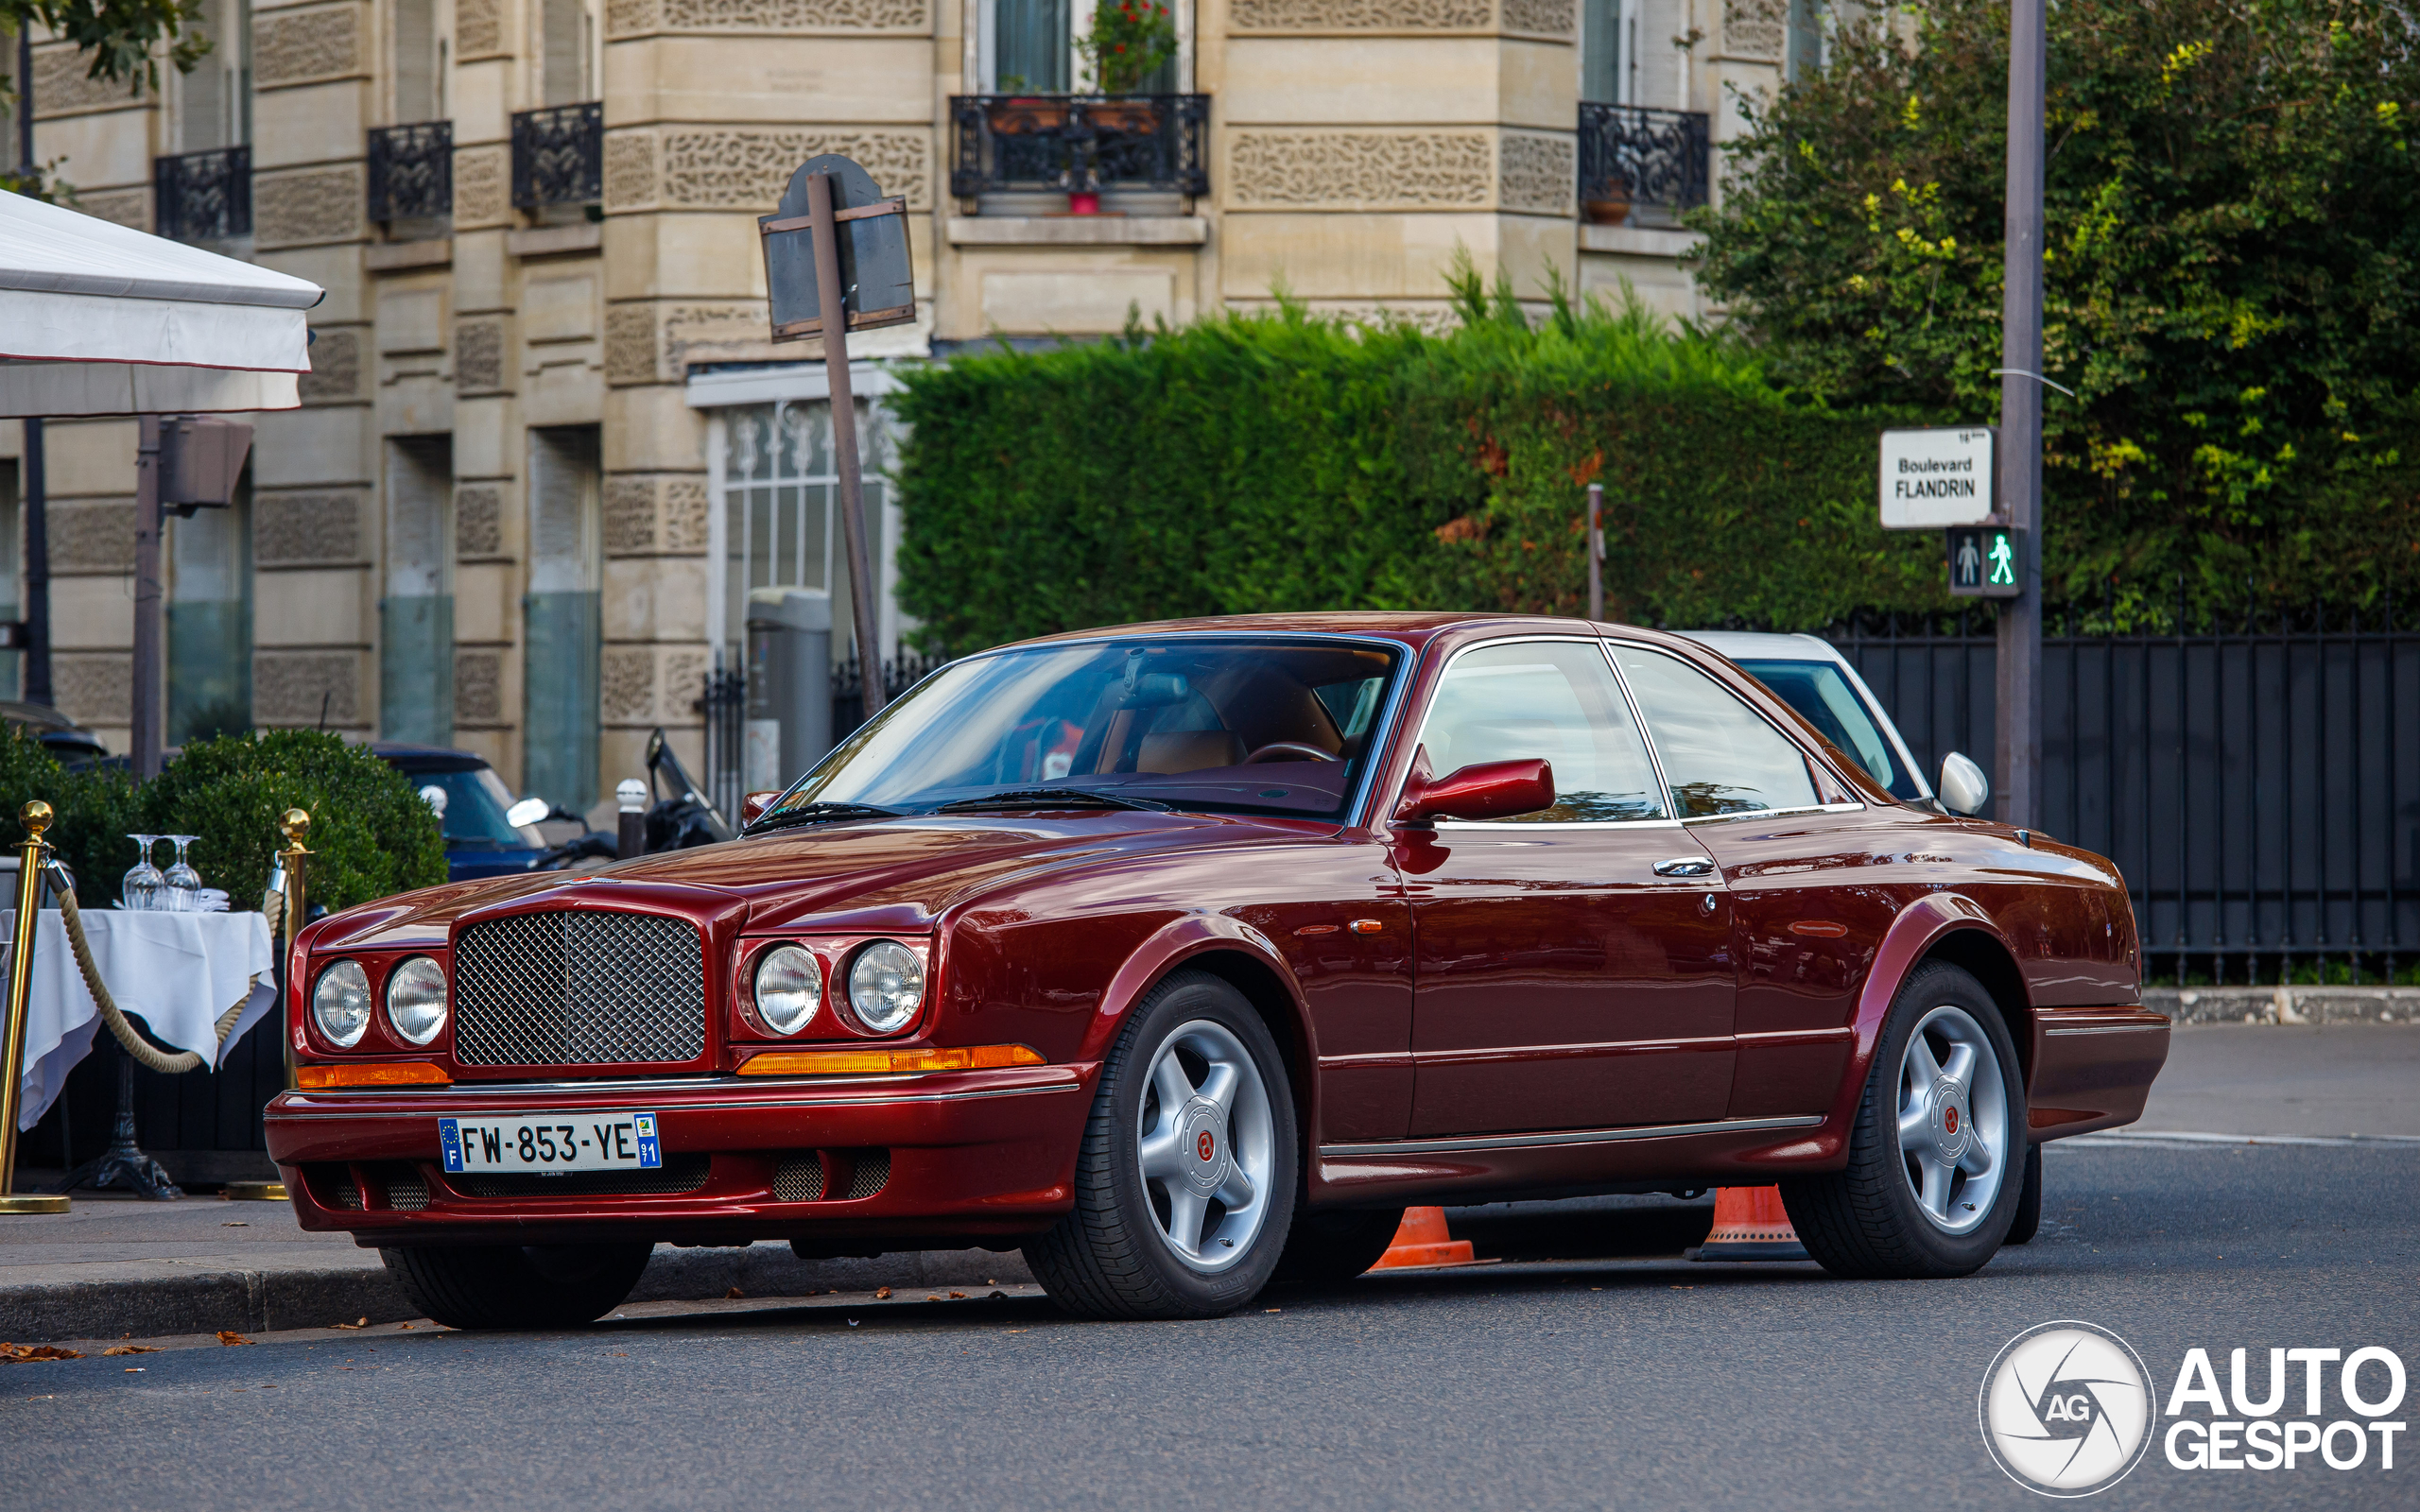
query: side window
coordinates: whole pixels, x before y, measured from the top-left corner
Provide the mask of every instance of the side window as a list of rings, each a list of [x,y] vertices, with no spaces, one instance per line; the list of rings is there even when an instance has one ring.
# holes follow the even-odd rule
[[[1613,653],[1634,693],[1661,756],[1673,804],[1684,817],[1816,805],[1819,800],[1805,756],[1799,747],[1713,679],[1668,655],[1616,643]]]
[[[1438,687],[1421,734],[1432,769],[1439,777],[1475,764],[1537,758],[1550,762],[1558,795],[1553,807],[1502,823],[1647,819],[1667,816],[1643,739],[1601,654],[1591,644],[1549,642],[1489,646],[1463,655],[1453,662]]]

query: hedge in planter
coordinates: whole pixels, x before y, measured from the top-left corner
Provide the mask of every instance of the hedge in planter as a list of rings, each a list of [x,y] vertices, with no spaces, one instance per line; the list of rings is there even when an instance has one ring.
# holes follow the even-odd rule
[[[189,858],[209,885],[227,888],[233,909],[258,907],[278,845],[277,819],[287,808],[302,807],[311,815],[307,899],[333,910],[447,880],[441,824],[406,778],[364,747],[315,730],[270,730],[195,742],[140,791],[136,801],[146,831],[196,834]]]

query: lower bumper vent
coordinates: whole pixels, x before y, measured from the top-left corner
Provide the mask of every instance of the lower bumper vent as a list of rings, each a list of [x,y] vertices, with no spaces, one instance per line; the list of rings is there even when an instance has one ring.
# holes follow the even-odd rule
[[[886,1185],[890,1172],[890,1152],[887,1149],[868,1149],[851,1152],[849,1181],[842,1200],[859,1200],[876,1194]]]
[[[824,1170],[821,1157],[812,1151],[788,1154],[778,1162],[771,1190],[775,1200],[783,1202],[809,1202],[821,1200],[824,1194],[825,1185]]]
[[[579,1173],[557,1176],[517,1175],[465,1175],[450,1178],[465,1196],[476,1199],[603,1195],[676,1194],[694,1193],[705,1185],[711,1173],[711,1157],[705,1153],[669,1154],[661,1169]]]

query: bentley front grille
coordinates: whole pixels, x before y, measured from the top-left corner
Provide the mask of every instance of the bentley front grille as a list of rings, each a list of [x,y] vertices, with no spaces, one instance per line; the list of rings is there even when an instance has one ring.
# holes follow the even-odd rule
[[[679,1063],[696,1060],[704,1051],[705,1023],[703,950],[697,929],[679,919],[629,913],[563,910],[527,914],[474,924],[461,932],[455,949],[455,1055],[463,1065],[526,1066]]]

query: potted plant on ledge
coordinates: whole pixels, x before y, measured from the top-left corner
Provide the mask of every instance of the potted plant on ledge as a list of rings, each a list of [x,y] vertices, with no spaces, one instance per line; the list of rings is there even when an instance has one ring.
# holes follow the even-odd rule
[[[1177,32],[1170,6],[1151,0],[1100,0],[1089,30],[1076,44],[1100,94],[1112,97],[1082,104],[1080,121],[1073,124],[1081,164],[1071,172],[1070,215],[1099,214],[1099,194],[1094,161],[1098,134],[1147,135],[1159,129],[1162,118],[1161,105],[1149,98],[1116,98],[1133,94],[1177,54]]]

